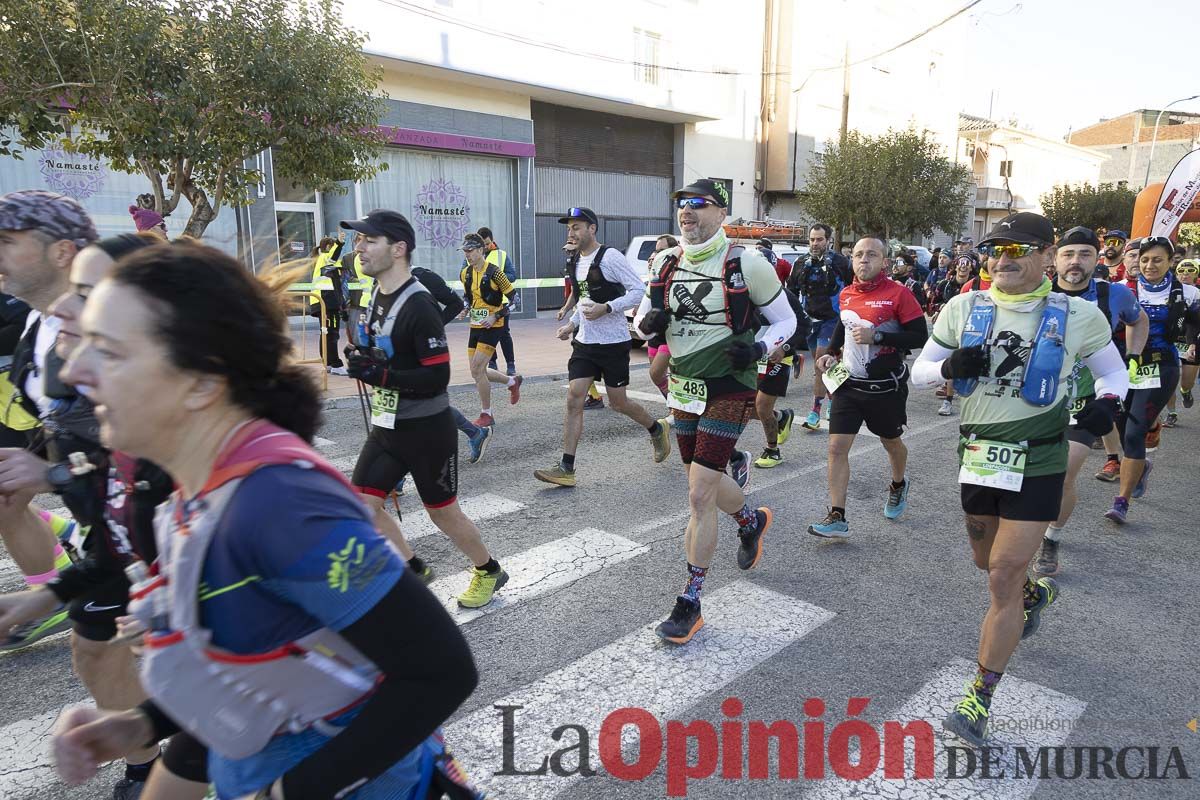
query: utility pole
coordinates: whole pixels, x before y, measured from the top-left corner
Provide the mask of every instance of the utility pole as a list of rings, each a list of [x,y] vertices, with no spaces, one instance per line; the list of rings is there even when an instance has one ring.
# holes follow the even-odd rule
[[[839,137],[839,143],[844,145],[848,132],[848,123],[850,96],[849,44],[847,39],[845,43],[844,51],[843,70],[843,91],[841,115],[841,121]]]

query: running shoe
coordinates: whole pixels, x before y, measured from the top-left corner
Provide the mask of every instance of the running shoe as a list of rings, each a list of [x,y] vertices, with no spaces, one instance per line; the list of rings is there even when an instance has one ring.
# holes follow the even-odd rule
[[[687,644],[704,625],[700,603],[681,595],[677,598],[675,606],[668,619],[656,626],[655,633],[661,638],[674,644]]]
[[[574,470],[565,470],[560,463],[549,469],[540,469],[534,471],[534,477],[538,480],[544,482],[566,487],[574,487],[576,484],[576,474]]]
[[[761,558],[763,546],[762,541],[764,536],[771,526],[773,519],[773,515],[769,508],[761,507],[756,510],[756,522],[754,527],[747,530],[739,530],[738,535],[740,542],[737,554],[737,563],[739,568],[743,570],[749,570],[755,567]]]
[[[815,431],[820,429],[820,424],[821,418],[819,412],[814,410],[809,412],[805,420],[801,423],[804,428]]]
[[[729,471],[731,476],[741,489],[745,490],[750,480],[750,466],[752,454],[748,451],[744,450],[735,450],[730,458]]]
[[[1153,467],[1152,461],[1146,460],[1142,474],[1131,493],[1132,499],[1140,499],[1146,493],[1148,486],[1148,479]]]
[[[1103,515],[1108,519],[1122,525],[1126,523],[1129,506],[1129,500],[1119,496],[1114,498],[1113,507]]]
[[[1060,542],[1043,538],[1042,546],[1035,564],[1035,573],[1040,576],[1049,577],[1059,574],[1060,568],[1058,553]]]
[[[663,418],[656,421],[658,425],[658,432],[650,434],[652,441],[654,453],[653,457],[654,463],[661,463],[667,459],[671,452],[671,429],[669,419]]]
[[[781,418],[778,424],[778,430],[777,443],[780,445],[785,444],[790,437],[793,422],[795,417],[795,412],[791,409],[786,409],[781,412]]]
[[[347,368],[343,366],[337,367],[332,367],[328,369],[329,374],[339,376],[348,377],[348,372]],[[137,782],[140,786],[145,784],[141,782]]]
[[[1169,411],[1163,423],[1164,427],[1172,428],[1176,426],[1178,422],[1178,414],[1174,411]]]
[[[16,627],[9,636],[0,640],[0,652],[5,652],[19,650],[29,646],[45,638],[69,629],[72,623],[69,618],[67,608],[62,606],[48,615]]]
[[[898,519],[903,513],[907,507],[907,498],[911,484],[911,479],[906,478],[903,485],[898,488],[893,487],[889,482],[888,496],[884,508],[884,514],[886,518],[893,520]]]
[[[493,432],[493,427],[481,427],[477,436],[473,437],[468,437],[469,454],[468,462],[473,464],[479,462],[486,453],[487,447]]]
[[[487,427],[489,428],[494,426],[495,422],[494,418],[491,414],[481,413],[479,417],[474,420],[474,426],[482,428]]]
[[[509,580],[508,574],[501,569],[494,573],[490,573],[480,568],[474,568],[469,586],[457,599],[459,606],[466,608],[479,608],[487,605],[492,601],[495,591],[504,586]]]
[[[602,409],[606,406],[602,397],[597,397],[593,398],[589,396],[585,401],[583,408],[586,410],[593,410]]]
[[[1038,599],[1033,606],[1024,609],[1024,626],[1021,638],[1026,639],[1034,635],[1040,626],[1042,612],[1058,598],[1058,587],[1053,578],[1043,577],[1036,580]]]
[[[517,373],[516,368],[514,364],[508,364],[506,368],[506,375],[509,377],[515,377]]]
[[[424,564],[423,569],[419,571],[413,570],[416,575],[423,583],[427,585],[431,584],[435,576],[431,566],[428,563],[422,562]]]
[[[831,509],[827,515],[821,522],[810,524],[807,529],[810,534],[825,538],[848,538],[849,534],[848,524],[842,514]]]
[[[984,747],[989,710],[978,698],[969,685],[963,700],[959,702],[943,722],[943,730],[976,747]]]
[[[1158,447],[1161,440],[1161,423],[1156,422],[1147,432],[1145,436],[1145,447],[1148,452],[1154,452]]]
[[[1193,407],[1194,403],[1194,398],[1192,390],[1181,390],[1180,394],[1184,407],[1189,409]]]
[[[519,375],[512,376],[513,382],[507,387],[510,394],[510,404],[514,405],[518,403],[520,398],[520,388],[523,382],[523,376]]]
[[[139,800],[146,786],[146,782],[135,780],[127,777],[123,777],[113,786],[112,795],[112,800]]]
[[[1096,479],[1106,482],[1116,482],[1120,476],[1120,461],[1109,459],[1095,475]]]
[[[756,468],[771,469],[783,462],[781,453],[779,449],[764,448],[762,455],[754,461]]]
[[[943,400],[937,413],[941,416],[951,416],[954,414],[951,400],[947,399]]]

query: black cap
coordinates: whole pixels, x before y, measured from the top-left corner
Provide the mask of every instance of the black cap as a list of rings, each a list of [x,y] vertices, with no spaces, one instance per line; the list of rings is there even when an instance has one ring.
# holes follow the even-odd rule
[[[1139,251],[1143,240],[1139,238],[1128,240],[1124,247],[1123,252]]]
[[[1030,212],[1019,212],[1010,215],[999,221],[989,234],[980,244],[1005,241],[1010,242],[1045,246],[1053,244],[1055,239],[1053,226],[1048,219],[1041,215]]]
[[[1129,237],[1125,232],[1120,230],[1109,230],[1105,235],[1104,239],[1119,239],[1125,242]]]
[[[341,221],[340,227],[346,229],[353,230],[369,236],[385,236],[394,242],[407,242],[410,254],[415,248],[415,232],[409,221],[399,212],[383,209],[376,209],[369,212],[363,217],[357,220]]]
[[[728,208],[730,203],[728,191],[723,183],[706,178],[695,181],[671,194],[671,198],[675,199],[682,195],[693,195],[709,197],[716,201],[717,205],[722,208]]]
[[[1064,247],[1070,245],[1087,245],[1092,247],[1098,251],[1100,250],[1100,241],[1095,232],[1088,228],[1081,226],[1077,226],[1065,232],[1059,239],[1057,243],[1058,247]]]
[[[561,224],[567,224],[571,221],[576,219],[581,220],[593,225],[598,225],[598,218],[595,212],[589,208],[583,207],[571,207],[565,215],[557,220]]]

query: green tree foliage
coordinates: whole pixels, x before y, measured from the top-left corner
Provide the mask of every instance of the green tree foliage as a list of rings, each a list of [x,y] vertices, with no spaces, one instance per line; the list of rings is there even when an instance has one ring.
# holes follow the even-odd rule
[[[275,173],[312,189],[340,191],[335,182],[366,179],[381,169],[376,157],[384,139],[376,127],[383,112],[383,98],[375,92],[381,70],[369,67],[362,55],[363,36],[341,26],[341,4],[336,0],[6,0],[0,7],[0,131],[0,156],[52,144],[109,161],[115,170],[146,175],[156,209],[169,214],[185,196],[193,207],[184,233],[199,238],[223,206],[247,203],[247,189],[264,179],[246,160],[272,147]]]
[[[1127,183],[1123,181],[1116,184],[1102,183],[1097,186],[1089,183],[1056,186],[1049,192],[1041,196],[1040,201],[1044,212],[1058,230],[1062,231],[1080,225],[1094,229],[1101,228],[1129,232],[1132,225],[1133,213],[1137,192],[1128,188]]]
[[[824,153],[811,163],[807,188],[798,194],[802,207],[815,218],[835,224],[843,241],[851,231],[860,235],[881,234],[888,238],[907,238],[917,234],[930,237],[936,229],[955,233],[961,228],[973,191],[970,168],[945,157],[927,131],[890,131],[876,138],[851,130],[842,142],[829,142]]]
[[[1195,253],[1200,252],[1200,223],[1183,223],[1179,226],[1177,242],[1187,248],[1189,253]]]

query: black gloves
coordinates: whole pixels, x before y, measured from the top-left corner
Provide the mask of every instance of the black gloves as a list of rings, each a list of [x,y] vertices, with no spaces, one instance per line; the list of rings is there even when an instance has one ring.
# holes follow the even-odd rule
[[[958,348],[950,356],[942,362],[941,375],[947,379],[978,378],[987,374],[989,366],[987,355],[982,347]]]
[[[1116,398],[1109,396],[1093,399],[1088,403],[1074,416],[1079,428],[1099,437],[1103,436],[1113,429],[1114,423],[1119,410]]]
[[[669,323],[669,316],[666,311],[659,309],[651,309],[642,319],[639,326],[640,331],[647,336],[662,336],[666,333]]]
[[[376,362],[367,355],[358,352],[348,353],[347,371],[349,376],[369,385],[380,387],[386,386],[387,374],[387,366]]]
[[[738,341],[730,344],[726,351],[734,370],[744,370],[761,359],[766,353],[766,345],[764,341],[749,343]]]

